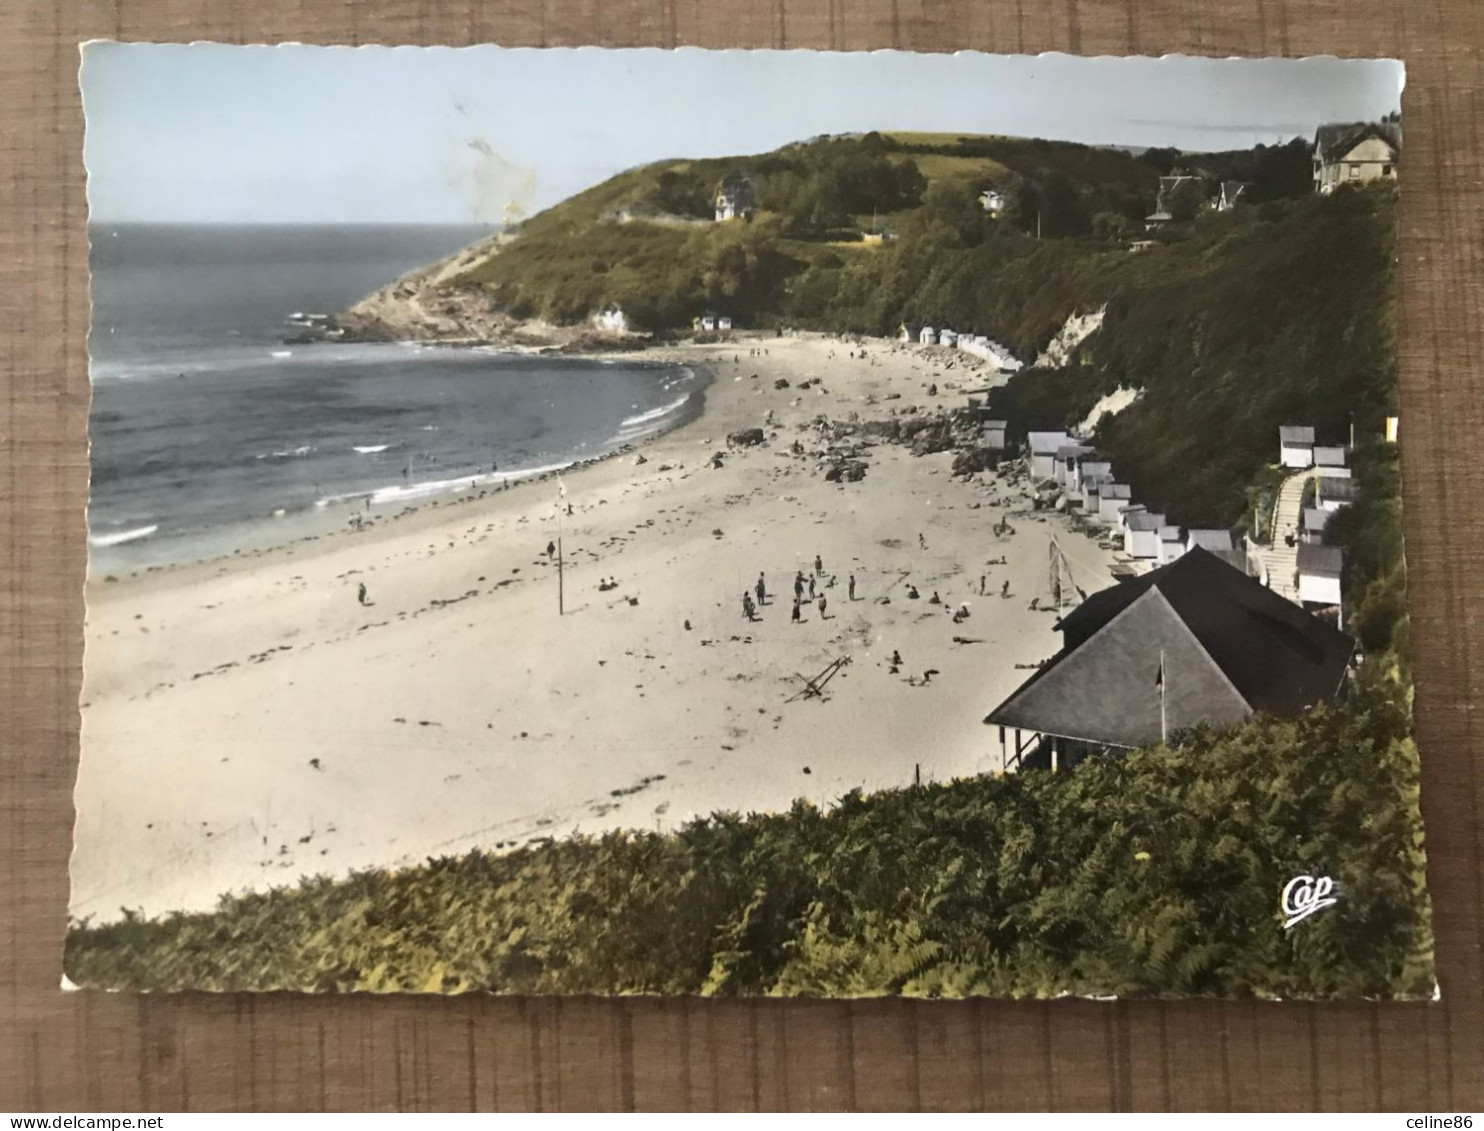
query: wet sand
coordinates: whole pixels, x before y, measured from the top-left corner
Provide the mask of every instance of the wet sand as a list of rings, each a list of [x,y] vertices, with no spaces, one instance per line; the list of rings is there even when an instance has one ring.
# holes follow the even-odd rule
[[[641,449],[564,475],[572,516],[558,519],[556,478],[484,495],[458,494],[399,518],[257,554],[90,583],[72,915],[113,920],[122,910],[209,909],[223,892],[295,883],[304,875],[416,863],[427,857],[618,827],[671,829],[708,812],[782,809],[800,796],[826,805],[844,793],[1000,770],[999,742],[982,717],[1058,647],[1053,614],[1028,608],[1049,595],[1049,537],[1057,533],[1084,589],[1108,585],[1112,555],[1053,515],[1026,513],[1026,497],[989,474],[952,478],[952,452],[917,457],[895,443],[870,447],[864,481],[827,483],[817,459],[789,451],[809,419],[958,405],[985,377],[919,349],[874,343],[863,361],[830,339],[766,339],[727,347],[672,347],[653,356],[713,367],[703,415]],[[827,614],[808,604],[799,623],[790,622],[794,572],[811,573],[818,554]],[[761,426],[772,409],[778,438],[709,463],[733,430]],[[803,680],[848,656],[823,699],[797,697]],[[754,623],[744,619],[740,599],[763,572],[771,595]],[[565,614],[558,616],[558,570],[545,551],[561,530]],[[1016,533],[997,538],[991,526],[1009,514]],[[966,601],[971,617],[956,625],[949,613]]]

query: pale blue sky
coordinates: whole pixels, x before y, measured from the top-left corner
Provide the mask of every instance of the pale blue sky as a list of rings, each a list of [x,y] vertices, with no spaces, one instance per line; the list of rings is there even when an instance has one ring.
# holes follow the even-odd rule
[[[817,134],[892,129],[1011,134],[1130,146],[1173,145],[1186,150],[1231,148],[1307,135],[1322,121],[1377,118],[1399,107],[1403,66],[1389,61],[1142,59],[778,51],[735,52],[583,49],[257,47],[94,43],[85,48],[83,72],[89,199],[94,219],[199,222],[498,222],[512,202],[529,214],[625,168],[661,158],[758,152]]]

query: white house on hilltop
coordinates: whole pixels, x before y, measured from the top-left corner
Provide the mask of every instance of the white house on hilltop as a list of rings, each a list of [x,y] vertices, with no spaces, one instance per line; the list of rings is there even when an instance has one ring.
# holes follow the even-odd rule
[[[1394,180],[1401,146],[1401,134],[1399,122],[1386,121],[1367,123],[1329,123],[1318,127],[1313,158],[1313,179],[1315,192],[1327,195],[1342,184],[1362,184],[1378,180]]]

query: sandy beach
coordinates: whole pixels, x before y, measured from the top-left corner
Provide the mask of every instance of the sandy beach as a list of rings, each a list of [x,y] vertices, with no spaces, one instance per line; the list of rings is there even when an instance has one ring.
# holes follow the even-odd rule
[[[715,810],[774,810],[803,797],[825,806],[847,792],[1000,770],[999,739],[982,717],[1059,646],[1052,614],[1028,606],[1048,596],[1048,539],[1056,533],[1084,589],[1111,583],[1112,555],[989,474],[953,478],[951,451],[919,457],[896,443],[871,447],[864,481],[828,483],[816,458],[789,450],[809,420],[961,405],[985,375],[912,348],[874,342],[863,360],[835,340],[790,338],[655,350],[651,356],[709,366],[715,374],[701,417],[631,452],[565,474],[570,517],[561,518],[565,615],[558,615],[558,571],[545,549],[558,536],[557,479],[426,503],[402,517],[252,555],[90,582],[71,914],[103,922],[130,910],[210,909],[222,893],[290,884],[304,876],[418,862],[428,857],[620,827],[670,829]],[[827,613],[807,604],[800,623],[790,623],[794,572],[811,573],[818,554]],[[765,425],[771,409],[777,438],[710,463],[730,432]],[[823,699],[798,698],[802,679],[848,657]],[[741,599],[763,573],[771,596],[754,623],[743,618]],[[997,538],[993,522],[1009,514],[1016,533]],[[964,602],[972,615],[959,624],[949,614]]]

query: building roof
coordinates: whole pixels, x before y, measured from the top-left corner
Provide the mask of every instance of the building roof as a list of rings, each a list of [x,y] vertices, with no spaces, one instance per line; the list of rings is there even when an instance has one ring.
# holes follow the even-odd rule
[[[1324,162],[1338,161],[1344,157],[1356,146],[1369,137],[1379,137],[1389,145],[1395,154],[1400,152],[1401,136],[1400,124],[1395,122],[1353,122],[1349,123],[1327,123],[1319,126],[1316,132],[1316,152]]]
[[[1305,507],[1302,512],[1301,523],[1304,530],[1316,532],[1323,531],[1334,512],[1317,507]]]
[[[983,427],[990,429],[998,429],[1002,430],[1008,428],[1008,422],[1004,420],[989,420],[983,422]]]
[[[1343,552],[1340,547],[1320,544],[1300,543],[1297,548],[1297,567],[1300,573],[1318,576],[1340,577],[1343,567]]]
[[[1127,517],[1127,530],[1140,532],[1157,531],[1166,524],[1164,513],[1151,513],[1144,509],[1136,509],[1130,508]]]
[[[1236,538],[1234,532],[1229,529],[1199,529],[1193,528],[1188,531],[1187,539],[1190,546],[1198,546],[1213,552],[1233,549],[1236,545]]]
[[[1227,180],[1220,183],[1220,196],[1229,206],[1236,203],[1245,193],[1251,185],[1246,182]]]
[[[1355,481],[1350,478],[1324,475],[1318,477],[1317,493],[1320,498],[1347,501],[1353,500],[1355,496]]]
[[[1276,594],[1219,557],[1197,547],[1171,563],[1092,595],[1059,622],[1065,641],[1063,649],[987,717],[986,722],[1115,746],[1139,746],[1160,740],[1159,664],[1163,654],[1165,707],[1171,734],[1201,723],[1230,724],[1257,712],[1292,716],[1338,693],[1354,646],[1353,639]]]
[[[1245,576],[1248,575],[1248,568],[1247,555],[1241,547],[1211,551],[1213,556],[1240,572]]]
[[[1066,445],[1069,438],[1065,431],[1050,432],[1038,431],[1028,432],[1027,440],[1031,450],[1034,454],[1043,455],[1055,454],[1059,448]]]
[[[1126,499],[1131,498],[1131,487],[1127,484],[1112,482],[1103,485],[1100,493],[1103,498],[1116,499]]]
[[[1090,446],[1075,444],[1064,444],[1056,449],[1056,456],[1060,459],[1072,458],[1080,456],[1094,454],[1094,450]]]
[[[1312,445],[1314,441],[1315,431],[1312,426],[1304,426],[1289,425],[1280,427],[1280,443],[1297,445],[1304,444]]]
[[[1178,542],[1182,541],[1181,529],[1179,526],[1167,525],[1159,528],[1159,536],[1161,541]]]

